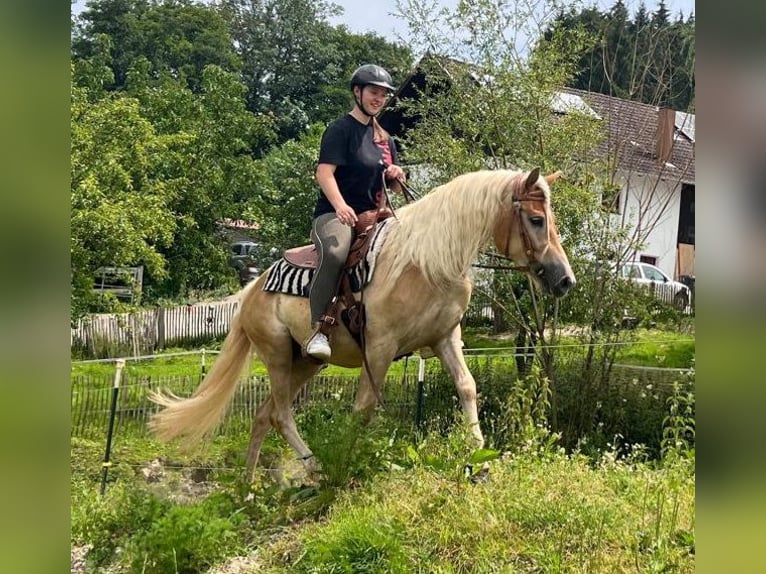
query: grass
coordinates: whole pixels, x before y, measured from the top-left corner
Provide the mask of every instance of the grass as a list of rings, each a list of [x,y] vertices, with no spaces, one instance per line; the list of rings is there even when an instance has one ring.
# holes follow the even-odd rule
[[[676,368],[689,368],[694,365],[695,339],[693,335],[658,329],[637,329],[630,332],[627,342],[634,343],[621,346],[617,352],[616,362],[631,365]],[[507,334],[493,335],[490,328],[468,330],[463,336],[466,349],[493,349],[486,354],[506,352],[514,346],[513,338]],[[563,346],[581,345],[582,341],[576,337],[564,335],[556,338],[555,344]]]
[[[642,329],[633,332],[635,345],[626,345],[618,351],[616,362],[641,366],[658,366],[678,368],[688,368],[694,365],[695,343],[693,336],[666,331]],[[171,356],[147,360],[127,361],[123,373],[127,376],[144,377],[167,376],[193,376],[201,373],[201,354],[179,356]],[[505,335],[497,336],[491,335],[488,329],[470,329],[463,334],[466,349],[497,349],[496,353],[509,352],[514,342]],[[72,363],[71,376],[109,377],[114,375],[114,362],[107,363]],[[331,365],[322,371],[322,375],[358,375],[361,370],[344,368]],[[253,359],[250,371],[252,375],[267,375],[264,365],[259,360]],[[403,375],[406,361],[400,360],[393,363],[389,371],[390,375]],[[416,373],[417,356],[413,356],[407,363],[407,373]],[[557,344],[575,344],[579,342],[573,337],[559,337]],[[208,370],[217,355],[210,353],[205,358]],[[164,353],[186,352],[182,349],[168,349]]]
[[[441,573],[474,572],[583,572],[606,573],[632,571],[685,573],[694,571],[694,489],[693,466],[687,461],[668,468],[653,469],[646,465],[606,460],[594,468],[589,459],[575,455],[529,453],[491,463],[490,479],[486,484],[469,485],[424,468],[380,476],[364,490],[343,493],[327,521],[307,524],[294,529],[275,542],[261,549],[265,572],[423,572]],[[293,558],[284,564],[285,555]]]
[[[95,544],[91,562],[110,570],[119,565],[129,572],[202,571],[224,564],[229,557],[247,555],[254,559],[253,572],[276,573],[411,573],[567,573],[660,572],[686,574],[695,571],[694,451],[646,463],[639,448],[621,453],[609,450],[596,457],[566,453],[548,441],[532,441],[520,450],[489,462],[489,480],[474,485],[461,474],[466,455],[464,428],[445,436],[430,434],[413,449],[408,439],[370,440],[375,449],[355,448],[350,452],[327,452],[324,456],[352,457],[349,474],[311,488],[285,488],[264,482],[250,489],[236,479],[244,438],[215,441],[204,456],[169,455],[167,448],[141,438],[115,444],[115,466],[105,498],[96,495],[101,444],[75,440],[72,444],[72,544]],[[148,484],[136,468],[159,456],[168,464],[234,466],[234,471],[210,471],[210,488],[195,499],[178,499],[185,487],[171,470],[163,480]],[[351,425],[345,430],[356,436],[359,430]]]

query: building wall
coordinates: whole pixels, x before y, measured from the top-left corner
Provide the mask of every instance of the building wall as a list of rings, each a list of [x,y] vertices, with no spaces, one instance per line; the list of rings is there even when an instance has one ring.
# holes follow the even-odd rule
[[[654,228],[644,241],[644,246],[635,254],[635,260],[639,260],[641,255],[653,256],[657,258],[656,266],[673,279],[676,275],[677,242],[681,195],[681,182],[660,180],[655,176],[648,177],[630,173],[622,178],[624,182],[620,199],[620,213],[613,216],[614,222],[629,225],[634,228],[640,224],[644,229],[654,224]]]

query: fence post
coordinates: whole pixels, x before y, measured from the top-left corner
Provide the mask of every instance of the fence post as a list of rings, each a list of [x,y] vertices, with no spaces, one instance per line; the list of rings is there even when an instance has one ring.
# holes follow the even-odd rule
[[[204,347],[201,350],[201,372],[203,376],[206,374],[206,351]]]
[[[425,359],[421,356],[419,359],[418,374],[417,393],[416,416],[416,425],[419,430],[421,429],[423,422],[424,392]]]
[[[125,359],[118,359],[116,362],[116,369],[112,392],[112,396],[106,446],[104,460],[102,467],[102,476],[100,492],[102,496],[105,492],[108,469],[111,465],[110,459],[110,455],[116,411],[117,401],[122,370],[125,365]]]
[[[157,310],[157,349],[159,350],[165,348],[165,308],[160,306]]]

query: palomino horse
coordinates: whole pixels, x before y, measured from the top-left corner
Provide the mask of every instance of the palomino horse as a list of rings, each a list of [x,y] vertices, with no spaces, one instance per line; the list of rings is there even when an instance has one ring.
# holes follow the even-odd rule
[[[528,173],[504,170],[472,172],[458,177],[398,211],[396,219],[387,223],[387,234],[377,256],[374,273],[363,293],[367,319],[365,334],[367,369],[363,369],[353,409],[371,411],[377,403],[378,389],[372,385],[383,380],[393,359],[416,350],[431,349],[454,379],[461,405],[478,447],[483,445],[476,403],[476,384],[466,365],[462,352],[460,321],[468,305],[472,288],[468,273],[481,248],[493,239],[498,251],[523,267],[538,285],[558,297],[563,296],[576,282],[560,241],[550,206],[549,186],[560,174],[541,177],[537,169]],[[271,426],[278,431],[297,453],[309,473],[316,469],[311,450],[300,437],[292,413],[292,404],[301,388],[322,366],[315,361],[302,356],[299,343],[310,335],[309,304],[307,298],[263,291],[268,271],[242,291],[239,312],[234,318],[218,359],[193,396],[186,399],[154,393],[151,400],[167,408],[154,416],[150,424],[158,438],[165,440],[181,437],[190,445],[210,434],[221,421],[253,350],[267,367],[272,392],[255,413],[248,453],[248,477],[252,480],[263,440]],[[331,334],[332,364],[347,367],[362,367],[363,353],[342,323]]]

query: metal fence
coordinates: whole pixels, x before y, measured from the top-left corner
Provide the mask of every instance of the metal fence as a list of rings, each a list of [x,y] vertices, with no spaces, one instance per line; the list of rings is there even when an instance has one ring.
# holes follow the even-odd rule
[[[421,393],[419,397],[418,360],[410,360],[403,374],[387,376],[383,389],[385,414],[405,423],[422,423],[434,418],[451,419],[456,411],[458,403],[454,385],[437,360],[427,360]],[[147,399],[151,390],[171,391],[179,396],[190,396],[202,381],[203,374],[179,376],[148,376],[125,373],[122,377],[116,407],[114,434],[147,435],[147,420],[160,408]],[[99,440],[107,435],[114,375],[74,375],[71,380],[71,436]],[[683,370],[614,365],[609,374],[609,391],[616,409],[621,409],[618,396],[636,397],[649,391],[650,408],[661,411],[672,384],[686,377]],[[476,379],[482,417],[493,416],[492,409],[503,402],[511,386],[518,378],[513,360],[506,355],[469,356],[467,362]],[[242,378],[219,433],[236,434],[249,429],[256,407],[263,402],[270,392],[268,376],[248,376]],[[349,409],[353,403],[359,377],[350,375],[324,376],[320,375],[313,378],[302,390],[295,403],[298,409],[333,402],[340,409]],[[563,397],[578,392],[576,380],[583,356],[579,351],[560,352],[560,375],[556,392]]]

